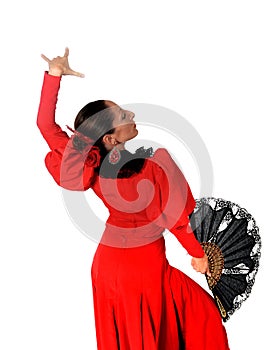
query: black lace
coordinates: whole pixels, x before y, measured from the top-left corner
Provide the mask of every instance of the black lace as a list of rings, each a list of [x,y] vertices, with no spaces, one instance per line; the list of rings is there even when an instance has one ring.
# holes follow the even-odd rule
[[[102,161],[100,166],[97,170],[99,176],[106,178],[128,178],[134,175],[139,173],[143,168],[145,164],[145,159],[152,157],[154,153],[152,147],[146,149],[142,146],[136,150],[134,154],[126,150],[120,150],[121,156],[120,161],[116,164],[110,164],[108,160],[108,154]]]
[[[204,197],[196,200],[196,206],[194,211],[190,216],[190,220],[193,231],[196,237],[200,243],[212,244],[216,246],[220,249],[224,259],[222,272],[220,277],[216,284],[212,286],[208,283],[221,314],[224,321],[227,321],[234,312],[240,308],[242,304],[249,296],[255,281],[255,277],[258,271],[261,252],[261,239],[258,227],[255,220],[247,210],[232,202],[220,198],[208,197]]]

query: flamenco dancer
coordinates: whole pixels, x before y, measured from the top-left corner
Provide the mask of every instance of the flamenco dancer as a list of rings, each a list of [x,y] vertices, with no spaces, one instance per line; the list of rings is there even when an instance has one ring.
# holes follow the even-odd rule
[[[67,75],[83,77],[83,75],[71,69],[68,62],[69,50],[66,47],[64,56],[59,56],[51,60],[42,54],[50,69],[45,71],[37,120],[38,127],[50,148],[45,160],[46,167],[58,185],[73,191],[84,191],[91,188],[107,207],[110,212],[105,228],[93,259],[91,272],[97,344],[98,350],[229,350],[226,332],[218,310],[212,297],[194,281],[178,269],[171,266],[166,257],[163,233],[167,228],[174,235],[192,258],[191,263],[196,271],[209,274],[208,259],[190,227],[189,217],[195,206],[195,201],[185,177],[165,147],[156,150],[139,148],[134,154],[125,149],[125,142],[132,139],[138,134],[133,113],[108,100],[100,100],[89,103],[80,110],[75,119],[73,133],[70,137],[55,121],[55,109],[62,76]]]

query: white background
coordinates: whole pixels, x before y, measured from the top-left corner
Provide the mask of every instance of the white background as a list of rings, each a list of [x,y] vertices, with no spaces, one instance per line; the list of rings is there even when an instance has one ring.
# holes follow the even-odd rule
[[[61,191],[51,179],[44,166],[44,157],[48,149],[36,126],[36,116],[44,71],[48,66],[40,57],[41,52],[51,58],[63,54],[65,46],[69,46],[71,67],[86,74],[86,78],[63,77],[56,119],[62,126],[73,123],[75,115],[84,104],[95,99],[111,99],[119,104],[142,102],[164,106],[185,116],[200,134],[211,156],[215,178],[213,192],[206,194],[231,200],[245,207],[256,219],[263,241],[261,265],[251,296],[226,324],[231,350],[260,349],[265,344],[274,344],[273,316],[275,312],[273,284],[275,245],[275,185],[275,131],[274,127],[276,82],[275,59],[276,10],[274,1],[84,1],[4,1],[0,8],[1,44],[1,182],[0,303],[0,349],[96,349],[90,270],[96,243],[83,236],[71,221],[62,201]],[[170,262],[192,276],[204,285],[204,277],[192,273],[186,253],[171,234],[166,234],[167,255]],[[197,198],[199,185],[194,179],[189,167],[178,158]],[[169,147],[166,138],[162,136],[163,147]]]

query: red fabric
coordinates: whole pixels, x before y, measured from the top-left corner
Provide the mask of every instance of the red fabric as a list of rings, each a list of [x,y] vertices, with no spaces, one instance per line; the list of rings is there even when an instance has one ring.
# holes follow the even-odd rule
[[[89,149],[87,149],[82,152],[75,150],[72,144],[72,139],[61,128],[55,121],[55,114],[58,92],[59,91],[61,78],[60,77],[52,76],[45,72],[44,77],[39,108],[37,118],[37,125],[42,134],[49,146],[51,150],[46,156],[45,161],[45,165],[57,184],[67,189],[77,191],[83,191],[90,188],[94,177],[94,171],[93,167],[89,166]]]
[[[217,308],[211,296],[182,272],[169,265],[165,253],[165,244],[163,233],[166,228],[172,232],[191,256],[202,257],[204,252],[190,229],[188,215],[194,210],[195,202],[186,179],[166,149],[160,147],[151,158],[147,159],[141,172],[128,178],[112,179],[103,178],[96,175],[92,166],[85,160],[86,156],[73,148],[72,141],[64,131],[55,123],[55,110],[60,83],[60,78],[49,76],[46,71],[43,85],[38,115],[37,124],[51,150],[46,157],[46,165],[57,184],[68,189],[81,191],[92,188],[108,208],[110,214],[106,222],[106,226],[94,257],[91,271],[93,290],[94,308],[98,350],[176,350],[180,349],[193,350],[229,350],[226,334]]]
[[[169,265],[165,255],[165,243],[163,237],[151,243],[143,246],[132,248],[116,248],[100,244],[96,252],[92,266],[93,295],[98,349],[103,350],[113,349],[120,350],[229,350],[226,333],[219,313],[211,296],[196,283],[181,271]]]
[[[189,254],[195,257],[202,257],[205,253],[189,228],[189,222],[188,215],[194,210],[195,202],[188,184],[184,176],[165,148],[159,148],[155,153],[153,157],[146,160],[144,167],[140,173],[129,178],[112,179],[96,178],[92,188],[95,192],[103,201],[109,210],[110,215],[107,221],[107,226],[102,238],[102,243],[106,245],[110,245],[118,247],[131,247],[143,245],[151,242],[161,237],[165,228],[169,229],[176,237]]]

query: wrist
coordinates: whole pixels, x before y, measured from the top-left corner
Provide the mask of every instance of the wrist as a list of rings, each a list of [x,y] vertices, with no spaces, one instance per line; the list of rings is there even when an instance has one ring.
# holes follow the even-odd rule
[[[58,69],[49,69],[48,74],[54,76],[61,77],[62,75],[62,71]]]
[[[208,261],[208,258],[204,251],[202,253],[201,251],[199,255],[198,253],[195,257],[194,254],[192,257],[195,259],[202,261],[206,260],[206,257]]]

